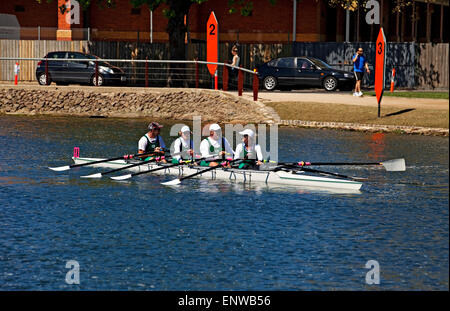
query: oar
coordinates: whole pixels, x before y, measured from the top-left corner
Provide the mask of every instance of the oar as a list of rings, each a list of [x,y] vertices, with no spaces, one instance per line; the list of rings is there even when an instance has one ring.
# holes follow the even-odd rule
[[[186,164],[187,163],[192,162],[190,161],[185,161],[182,163],[177,163],[169,165],[164,166],[157,168],[149,170],[123,175],[111,177],[111,179],[118,180],[125,180],[130,178],[136,176],[143,174],[149,173],[172,167],[173,167]],[[208,156],[207,158],[203,158],[195,159],[193,162],[201,161],[206,159],[209,158]]]
[[[191,178],[209,171],[211,171],[222,167],[222,165],[217,165],[203,170],[199,170],[199,171],[193,174],[178,178],[167,182],[161,183],[161,184],[170,186],[177,185],[181,183],[181,181]],[[237,161],[242,161],[242,159],[235,159],[227,162],[230,163],[230,164]]]
[[[105,175],[106,175],[123,170],[138,166],[147,164],[148,163],[153,162],[158,160],[158,158],[154,158],[149,160],[136,163],[126,166],[112,170],[106,172],[93,174],[84,176],[79,176],[82,178],[100,178]],[[174,154],[172,156],[180,155],[182,152]]]
[[[388,171],[405,171],[406,169],[405,159],[401,158],[400,159],[396,159],[379,162],[369,162],[365,163],[351,162],[309,162],[285,163],[278,163],[284,165],[296,165],[300,167],[309,166],[355,166],[376,165],[380,165],[384,167]]]
[[[101,163],[108,162],[116,160],[124,159],[128,158],[125,156],[122,156],[118,157],[107,159],[100,160],[86,163],[78,164],[74,164],[65,166],[55,167],[50,167],[48,168],[54,171],[64,171],[68,170],[72,168],[79,167],[96,164]],[[160,152],[148,152],[150,153],[135,154],[130,156],[130,158],[144,156],[151,155],[159,153]]]
[[[347,179],[360,180],[367,180],[367,178],[360,177],[350,176],[345,175],[336,173],[323,171],[304,167],[292,166],[286,165],[288,166],[282,166],[278,168],[281,168],[285,167],[290,168],[295,168],[299,170],[309,172],[321,174],[325,175],[334,176]],[[276,172],[279,169],[275,169]]]

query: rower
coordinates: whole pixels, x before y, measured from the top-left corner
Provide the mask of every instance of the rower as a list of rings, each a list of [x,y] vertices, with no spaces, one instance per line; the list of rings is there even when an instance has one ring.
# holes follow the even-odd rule
[[[200,143],[200,151],[202,158],[209,158],[213,160],[220,159],[225,160],[225,156],[227,153],[233,156],[233,151],[227,139],[222,136],[222,132],[220,126],[217,124],[211,124],[209,128],[210,135]],[[220,164],[215,161],[209,162],[201,161],[200,166],[216,166]]]
[[[148,132],[139,140],[138,147],[138,154],[154,152],[159,152],[164,155],[165,144],[162,138],[159,134],[160,130],[163,126],[156,122],[151,122],[148,127]],[[148,157],[144,160],[150,160],[154,157]],[[160,162],[167,163],[164,159]]]
[[[234,159],[245,159],[239,165],[239,169],[245,169],[257,165],[257,166],[261,165],[263,160],[263,156],[261,148],[259,144],[256,144],[255,133],[250,129],[246,129],[238,134],[243,136],[241,144],[237,144],[236,149],[234,156]]]
[[[193,142],[191,138],[190,137],[191,132],[189,127],[187,126],[183,126],[178,134],[179,134],[179,137],[175,140],[174,145],[174,153],[178,155],[173,156],[172,161],[172,163],[182,163],[187,160],[191,158],[192,158],[194,152],[193,149]]]

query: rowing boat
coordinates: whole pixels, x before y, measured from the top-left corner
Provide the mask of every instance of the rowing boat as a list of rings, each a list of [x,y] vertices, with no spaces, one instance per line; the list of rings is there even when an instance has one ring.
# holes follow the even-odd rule
[[[228,168],[218,168],[198,175],[197,178],[216,180],[228,180],[249,183],[261,183],[319,188],[357,190],[361,189],[362,183],[357,181],[338,178],[333,178],[310,175],[302,171],[288,170],[283,171],[263,170]],[[185,176],[196,173],[207,168],[197,166],[179,165],[181,166],[172,167],[154,172],[154,174],[163,175]],[[93,167],[97,167],[115,169],[120,168],[133,163],[125,160],[116,160],[90,165]],[[139,172],[162,167],[163,165],[152,162],[143,165],[132,167],[126,170],[133,172]],[[89,158],[73,157],[74,164],[82,164],[105,160],[100,158]]]

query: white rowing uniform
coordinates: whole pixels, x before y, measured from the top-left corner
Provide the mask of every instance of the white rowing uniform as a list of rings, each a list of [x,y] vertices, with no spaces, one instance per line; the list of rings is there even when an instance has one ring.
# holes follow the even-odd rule
[[[236,146],[235,154],[234,155],[234,159],[244,159],[247,154],[248,157],[246,158],[250,159],[254,159],[259,161],[263,161],[263,155],[262,150],[259,144],[254,145],[252,149],[247,147],[246,149],[244,141]]]
[[[174,159],[179,160],[183,157],[184,159],[188,159],[190,156],[187,152],[188,150],[193,149],[193,144],[192,140],[186,140],[181,136],[174,141],[173,149],[175,154],[178,153],[183,152],[183,154],[181,154],[173,156]]]
[[[212,138],[212,137],[208,137],[202,141],[200,145],[200,151],[202,158],[214,159],[218,159],[222,158],[221,156],[217,156],[218,153],[222,151],[222,146],[221,142],[223,139],[224,143],[224,148],[225,152],[231,155],[235,154],[234,153],[228,141],[225,137],[220,138],[218,141]]]
[[[164,148],[165,150],[165,145],[164,141],[160,135],[158,135],[154,138],[150,138],[147,133],[139,140],[138,145],[138,150],[142,150],[145,152],[149,152],[153,151],[156,147]]]

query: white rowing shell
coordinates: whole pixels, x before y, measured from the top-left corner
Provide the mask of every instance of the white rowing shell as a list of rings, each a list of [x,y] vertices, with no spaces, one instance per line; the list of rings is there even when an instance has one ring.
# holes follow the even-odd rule
[[[363,186],[361,182],[349,180],[315,176],[308,175],[303,172],[294,173],[282,171],[262,171],[254,170],[230,169],[219,168],[197,176],[194,178],[225,180],[231,180],[241,182],[262,182],[270,184],[275,184],[299,186],[354,190],[358,190]],[[199,170],[205,169],[205,167],[190,167],[185,165],[181,165],[150,173],[148,174],[166,175],[185,176],[195,173]],[[128,163],[123,160],[117,160],[115,161],[93,164],[92,167],[100,167],[112,169],[120,168],[133,163]],[[130,168],[126,171],[133,172],[139,172],[162,167],[153,163],[150,163]],[[81,164],[101,160],[100,158],[72,158],[76,164]]]

